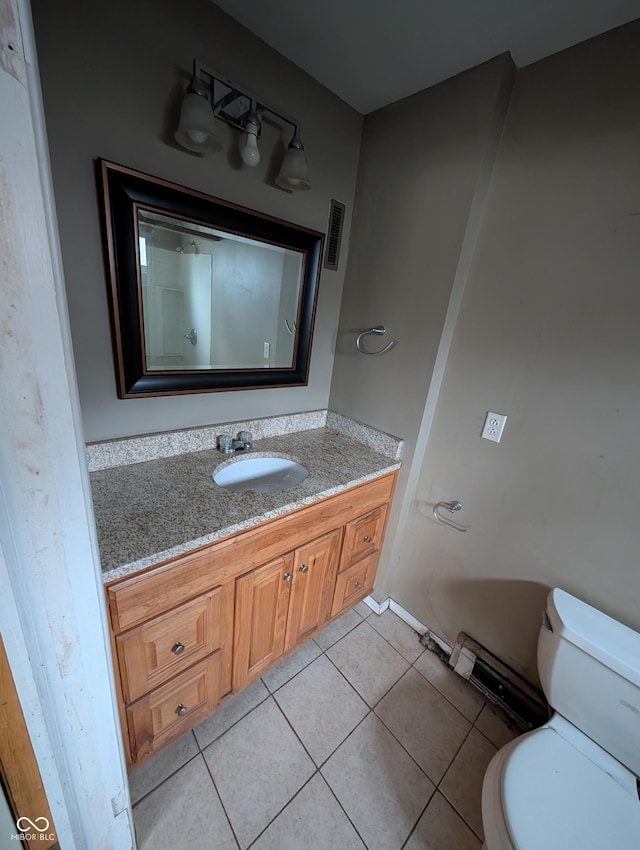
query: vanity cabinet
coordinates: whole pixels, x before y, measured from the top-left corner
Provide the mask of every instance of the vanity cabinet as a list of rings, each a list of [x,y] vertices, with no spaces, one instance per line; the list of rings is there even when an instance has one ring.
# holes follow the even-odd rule
[[[396,474],[390,473],[166,562],[107,584],[106,590],[123,734],[128,763],[135,766],[202,721],[222,700],[268,670],[282,656],[322,628],[331,619],[356,604],[372,590]]]
[[[241,688],[264,672],[286,651],[291,649],[321,627],[330,618],[343,529],[337,529],[283,557],[236,579],[236,595],[233,682],[234,689]]]

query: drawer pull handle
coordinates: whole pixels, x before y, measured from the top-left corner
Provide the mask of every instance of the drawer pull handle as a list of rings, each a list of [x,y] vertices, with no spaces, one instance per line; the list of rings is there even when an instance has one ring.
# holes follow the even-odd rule
[[[358,589],[362,589],[363,585],[363,584],[357,581],[355,583],[355,588]]]
[[[309,569],[309,566],[304,564],[302,564],[299,568],[300,572],[303,573],[307,573]]]
[[[364,542],[366,543],[370,543],[372,542],[372,538],[368,535],[364,536]]]
[[[178,641],[173,646],[171,651],[177,656],[181,654],[184,650],[185,649],[184,645],[180,642]]]
[[[287,572],[284,574],[284,578],[287,582],[291,583],[293,579],[293,575],[291,573]]]
[[[176,714],[180,717],[186,715],[188,711],[187,707],[183,704],[179,704],[175,711]]]

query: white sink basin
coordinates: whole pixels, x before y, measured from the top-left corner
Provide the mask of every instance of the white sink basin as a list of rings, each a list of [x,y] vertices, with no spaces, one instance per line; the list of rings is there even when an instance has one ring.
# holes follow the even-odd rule
[[[286,490],[296,486],[308,477],[309,473],[305,467],[289,459],[277,457],[248,457],[229,464],[213,474],[213,480],[217,485],[230,492],[240,492],[267,493]]]

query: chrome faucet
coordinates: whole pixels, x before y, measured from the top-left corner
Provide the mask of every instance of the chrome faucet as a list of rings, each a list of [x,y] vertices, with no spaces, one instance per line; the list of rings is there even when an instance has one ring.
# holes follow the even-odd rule
[[[237,440],[227,435],[220,435],[218,438],[219,450],[225,454],[231,454],[237,451],[251,450],[253,436],[251,432],[245,431],[240,431]]]
[[[252,442],[253,436],[251,432],[247,431],[240,431],[238,435],[238,439],[233,441],[233,445],[235,450],[250,450],[252,447]]]

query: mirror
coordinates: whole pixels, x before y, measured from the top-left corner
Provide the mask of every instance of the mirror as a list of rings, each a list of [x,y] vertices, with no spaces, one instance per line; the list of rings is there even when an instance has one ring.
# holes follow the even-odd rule
[[[118,397],[123,398],[241,389],[304,385],[307,381],[323,235],[318,233],[103,160],[99,161],[103,200]]]

